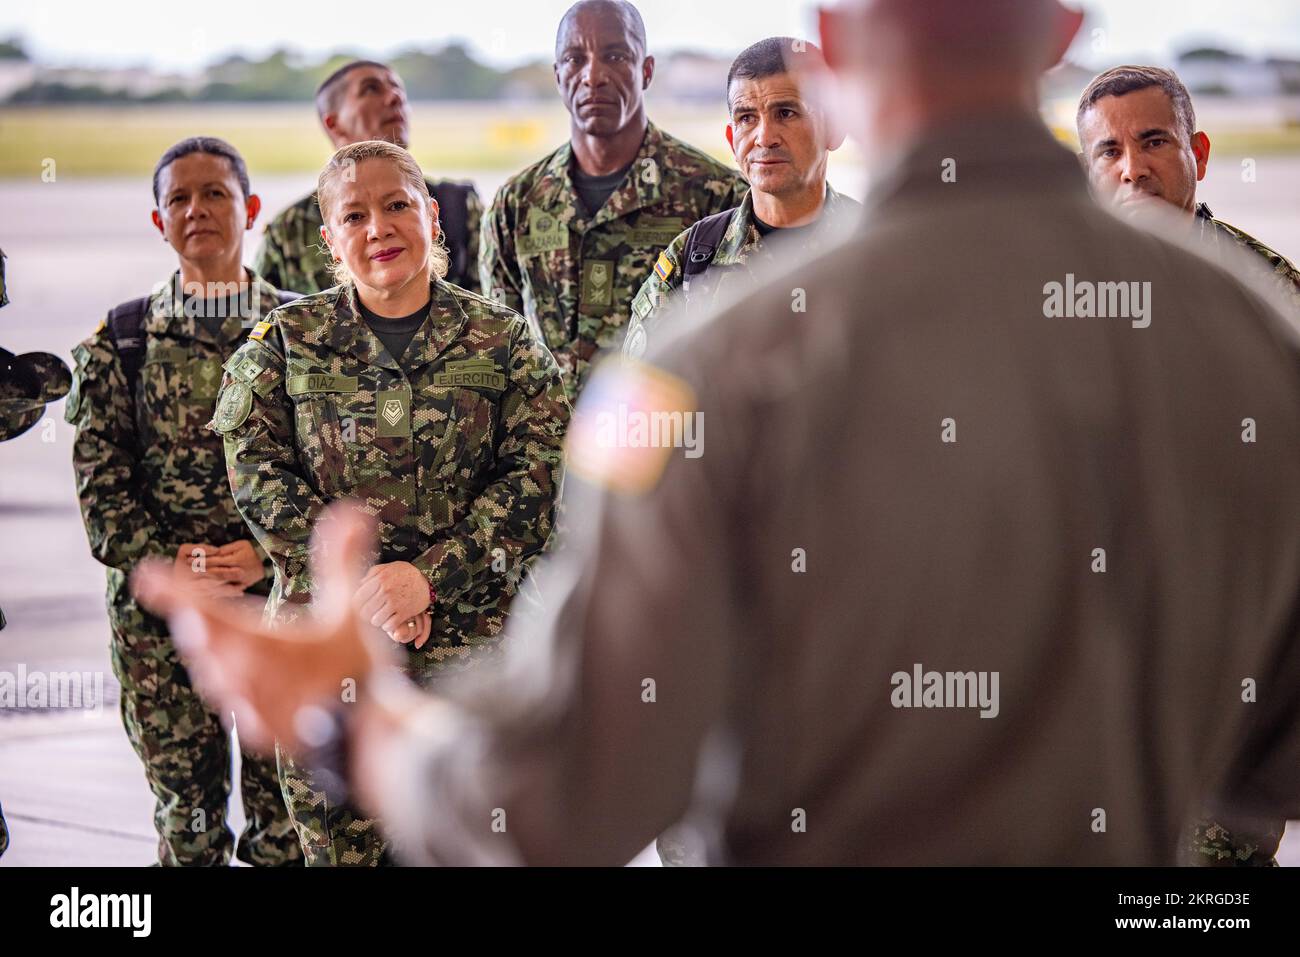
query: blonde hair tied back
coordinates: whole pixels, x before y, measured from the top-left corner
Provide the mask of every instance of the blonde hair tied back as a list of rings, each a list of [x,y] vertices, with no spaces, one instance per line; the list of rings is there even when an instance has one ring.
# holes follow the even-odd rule
[[[387,159],[393,163],[406,181],[418,195],[428,196],[424,174],[412,155],[405,149],[387,141],[369,140],[342,147],[334,153],[319,175],[317,186],[317,199],[323,219],[328,225],[335,198],[335,192],[339,181],[354,179],[357,164],[366,159]],[[445,234],[440,228],[437,240],[431,244],[429,254],[430,274],[439,279],[446,277],[450,264],[450,256],[446,245]],[[330,264],[331,277],[339,284],[350,282],[354,279],[343,261],[339,259]]]

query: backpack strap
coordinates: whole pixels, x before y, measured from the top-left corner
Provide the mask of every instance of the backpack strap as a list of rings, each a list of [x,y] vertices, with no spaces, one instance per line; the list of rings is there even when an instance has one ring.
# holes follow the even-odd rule
[[[438,204],[440,225],[445,234],[451,261],[450,273],[459,279],[466,276],[471,263],[471,252],[469,248],[469,225],[468,194],[474,187],[465,184],[441,183],[434,187],[430,187],[429,191]]]
[[[107,324],[111,339],[118,354],[128,383],[129,395],[134,396],[135,384],[144,361],[145,349],[145,339],[143,333],[143,325],[150,298],[146,296],[123,303],[113,308],[108,314]]]
[[[718,247],[724,237],[735,207],[703,218],[690,227],[683,255],[683,281],[687,286],[693,278],[705,272],[709,267]]]
[[[125,373],[130,395],[134,396],[135,386],[145,355],[145,338],[143,332],[143,323],[146,316],[150,297],[146,296],[123,303],[113,308],[107,316],[107,326]],[[301,294],[286,290],[275,290],[278,304],[283,305],[301,298]]]

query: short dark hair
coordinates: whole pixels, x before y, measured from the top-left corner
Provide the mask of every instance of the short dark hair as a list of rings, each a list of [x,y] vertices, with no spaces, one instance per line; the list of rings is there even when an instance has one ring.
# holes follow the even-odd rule
[[[318,115],[323,120],[327,114],[336,112],[342,90],[341,81],[348,72],[363,67],[375,67],[394,72],[388,64],[372,60],[354,60],[342,65],[323,80],[316,90],[315,103]]]
[[[236,175],[245,199],[252,193],[246,163],[236,148],[225,140],[210,136],[193,136],[178,142],[168,149],[159,160],[154,169],[152,180],[152,187],[156,206],[160,200],[160,178],[162,171],[174,161],[182,157],[196,153],[204,153],[222,157],[229,161]]]
[[[1196,131],[1195,114],[1188,90],[1173,71],[1157,67],[1138,65],[1122,65],[1107,70],[1095,77],[1081,95],[1076,116],[1076,127],[1080,127],[1085,113],[1100,99],[1107,96],[1118,96],[1153,87],[1159,87],[1170,99],[1180,124],[1183,128],[1189,141]]]
[[[640,46],[643,55],[647,50],[647,37],[643,19],[638,9],[628,0],[578,0],[565,13],[558,24],[555,44],[557,61],[560,53],[560,46],[566,26],[579,13],[591,8],[603,8],[608,12],[617,13],[624,22],[624,26],[630,29],[634,39]]]
[[[760,79],[789,72],[799,57],[810,57],[816,65],[825,65],[820,48],[810,42],[791,37],[781,36],[765,38],[742,51],[731,64],[727,77],[727,89],[729,94],[731,84],[738,79]]]

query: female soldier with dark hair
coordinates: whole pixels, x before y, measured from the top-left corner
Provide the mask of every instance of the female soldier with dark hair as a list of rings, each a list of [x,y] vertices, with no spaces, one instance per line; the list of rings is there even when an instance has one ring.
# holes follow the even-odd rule
[[[72,350],[77,366],[64,415],[76,428],[73,458],[82,513],[93,556],[107,567],[112,668],[121,685],[120,709],[129,739],[143,763],[155,800],[159,863],[173,865],[223,865],[230,861],[234,840],[226,824],[231,758],[228,733],[196,694],[174,648],[165,623],[141,609],[129,593],[126,576],[145,557],[163,557],[214,594],[236,596],[248,590],[265,594],[270,573],[231,499],[220,439],[205,428],[214,408],[223,362],[238,346],[250,327],[285,298],[241,264],[243,237],[258,215],[261,200],[251,193],[245,163],[232,145],[213,137],[194,137],[175,144],[160,159],[153,174],[153,224],[178,257],[179,269],[148,296],[114,307],[93,335]],[[282,799],[273,762],[245,754],[242,761],[241,789],[247,821],[236,854],[245,863],[261,865],[300,864],[301,853]]]

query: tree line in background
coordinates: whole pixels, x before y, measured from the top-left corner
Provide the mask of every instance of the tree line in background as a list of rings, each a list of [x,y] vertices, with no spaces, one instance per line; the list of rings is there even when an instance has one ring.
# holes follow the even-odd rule
[[[18,37],[0,41],[0,102],[12,104],[311,101],[318,84],[340,65],[363,55],[341,50],[322,62],[311,62],[298,53],[282,48],[259,60],[233,54],[192,76],[160,74],[144,67],[108,69],[53,67],[34,62]],[[386,59],[404,79],[410,100],[476,101],[549,99],[555,95],[551,62],[539,60],[500,70],[478,60],[464,42],[454,41],[433,50],[409,49]],[[1217,47],[1199,47],[1179,53],[1173,65],[1192,93],[1243,96],[1300,94],[1300,60],[1280,57],[1255,58]],[[678,51],[659,56],[657,88],[675,99],[716,101],[720,97],[730,59],[713,54]],[[1076,94],[1096,71],[1067,62],[1045,78],[1049,90],[1059,86]]]
[[[348,52],[337,53],[316,64],[288,50],[277,50],[259,61],[235,54],[211,65],[195,77],[163,76],[144,69],[91,70],[43,67],[33,64],[19,39],[0,41],[0,65],[28,64],[33,75],[31,81],[14,87],[2,101],[15,104],[51,104],[77,102],[138,102],[143,103],[202,102],[310,101],[319,83],[341,64],[365,56]],[[434,51],[408,50],[386,59],[405,81],[410,100],[493,100],[505,98],[529,99],[555,96],[551,63],[538,61],[507,69],[497,69],[476,59],[465,44],[453,42]]]

